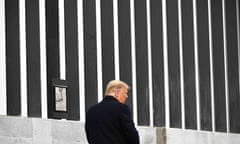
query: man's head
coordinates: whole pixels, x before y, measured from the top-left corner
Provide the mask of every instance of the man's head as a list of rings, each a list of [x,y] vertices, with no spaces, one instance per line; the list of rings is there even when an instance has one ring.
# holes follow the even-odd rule
[[[127,93],[128,93],[129,86],[124,82],[119,80],[111,80],[107,85],[105,93],[105,95],[110,95],[115,97],[119,102],[124,103],[125,103],[125,102],[128,97]]]

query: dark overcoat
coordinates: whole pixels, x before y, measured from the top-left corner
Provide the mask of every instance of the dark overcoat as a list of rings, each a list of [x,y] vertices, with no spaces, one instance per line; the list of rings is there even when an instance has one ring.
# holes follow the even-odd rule
[[[87,137],[89,144],[139,144],[139,135],[136,129],[132,119],[131,116],[130,111],[127,105],[120,103],[118,100],[111,96],[105,96],[103,100],[99,103],[93,106],[87,111],[86,118],[85,129]]]

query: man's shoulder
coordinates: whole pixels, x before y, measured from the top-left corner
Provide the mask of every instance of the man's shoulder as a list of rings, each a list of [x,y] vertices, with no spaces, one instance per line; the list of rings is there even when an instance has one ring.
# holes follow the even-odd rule
[[[99,107],[99,103],[92,105],[89,109],[88,107],[88,111],[90,111],[98,108]]]
[[[118,110],[123,111],[129,111],[129,107],[125,104],[119,103],[121,102],[113,101],[102,101],[99,103],[95,104],[88,109],[87,112],[88,113],[93,113],[103,111],[109,111],[107,110],[111,111],[113,110],[120,111]]]
[[[113,105],[119,108],[124,109],[128,109],[129,108],[128,105],[115,101],[111,103],[113,104],[111,105]]]
[[[116,107],[117,107],[118,111],[122,113],[130,113],[130,107],[129,109],[128,105],[120,103],[118,103]]]
[[[122,107],[124,109],[129,109],[128,105],[120,103],[120,107]]]

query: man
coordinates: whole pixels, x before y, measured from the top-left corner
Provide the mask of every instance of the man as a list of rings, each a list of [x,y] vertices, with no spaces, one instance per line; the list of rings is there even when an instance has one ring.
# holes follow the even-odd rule
[[[99,103],[91,107],[88,111],[86,117],[86,122],[85,127],[87,138],[89,144],[139,144],[139,136],[131,117],[130,111],[127,105],[125,105],[125,102],[128,97],[127,93],[128,93],[129,86],[125,82],[118,80],[113,80],[108,83],[105,93],[105,98]]]

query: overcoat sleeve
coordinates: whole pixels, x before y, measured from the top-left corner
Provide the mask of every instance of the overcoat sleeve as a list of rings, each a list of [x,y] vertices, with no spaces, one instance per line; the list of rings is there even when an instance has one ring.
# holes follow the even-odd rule
[[[139,144],[139,136],[138,132],[135,127],[133,120],[132,120],[130,111],[128,107],[128,106],[125,105],[123,108],[123,109],[120,116],[121,122],[122,127],[127,138],[129,142],[129,143],[134,144]]]

